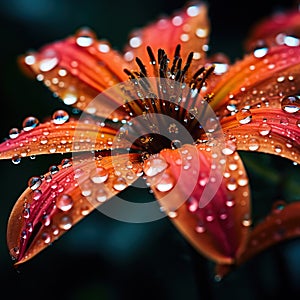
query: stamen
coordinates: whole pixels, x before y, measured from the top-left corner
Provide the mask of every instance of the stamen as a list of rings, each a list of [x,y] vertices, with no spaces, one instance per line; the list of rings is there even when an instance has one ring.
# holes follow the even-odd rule
[[[136,61],[139,67],[140,67],[141,74],[142,76],[140,77],[144,77],[148,75],[147,74],[146,68],[142,62],[138,57],[136,57]]]

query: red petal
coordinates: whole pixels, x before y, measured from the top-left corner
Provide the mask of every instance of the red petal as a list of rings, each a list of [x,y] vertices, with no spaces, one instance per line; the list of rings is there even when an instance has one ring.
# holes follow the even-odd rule
[[[220,115],[228,114],[231,111],[240,109],[246,106],[255,107],[263,106],[280,107],[280,101],[284,96],[296,94],[300,92],[300,47],[277,46],[269,49],[267,53],[261,57],[255,57],[255,54],[248,55],[242,60],[233,65],[218,83],[213,92],[214,96],[212,100],[211,105],[217,109]],[[228,109],[228,105],[233,107]]]
[[[241,124],[237,119],[240,113],[222,120],[222,127],[226,135],[230,138],[236,139],[237,147],[238,150],[256,151],[274,154],[290,159],[300,164],[300,118],[299,113],[291,114],[287,113],[280,109],[265,109],[254,109],[245,113],[249,117],[251,114],[252,119],[248,119],[247,124]]]
[[[245,44],[247,50],[251,50],[260,45],[267,46],[271,46],[276,44],[280,44],[289,43],[288,39],[284,39],[288,36],[292,38],[296,37],[300,38],[300,11],[295,9],[295,10],[277,12],[273,15],[269,17],[262,20],[253,27],[247,40]]]
[[[68,159],[63,161],[59,167],[51,167],[50,172],[41,177],[34,177],[29,180],[29,186],[17,201],[11,213],[8,224],[7,235],[7,241],[10,252],[17,265],[20,264],[32,258],[67,231],[88,214],[102,203],[117,194],[121,189],[115,189],[115,182],[121,177],[124,189],[138,178],[137,173],[141,173],[141,168],[138,154],[130,154],[111,157],[105,157],[101,160],[81,157],[80,161],[78,157],[74,162],[72,167],[72,161]],[[118,176],[116,173],[115,166],[117,166]],[[129,171],[132,176],[127,176]],[[130,170],[128,167],[128,161],[130,164]]]
[[[111,49],[111,46],[105,41],[98,41],[93,33],[89,30],[81,30],[75,35],[45,46],[36,53],[29,53],[19,59],[24,68],[36,77],[39,81],[43,81],[46,86],[63,100],[65,104],[74,106],[82,110],[100,93],[110,87],[120,82],[127,81],[128,77],[122,69],[130,67],[117,51]],[[111,111],[111,101],[118,107],[123,105],[123,101],[116,97],[112,97],[109,101],[102,103],[97,109],[95,114],[106,117],[108,117],[106,110]]]
[[[248,260],[255,255],[269,247],[275,245],[288,239],[296,238],[300,236],[300,203],[298,202],[286,204],[280,201],[276,203],[275,202],[273,210],[262,222],[257,225],[251,233],[245,252],[241,254],[237,261],[238,265],[243,263]]]
[[[72,152],[78,152],[96,150],[107,150],[113,147],[125,148],[129,145],[124,145],[124,140],[116,142],[116,136],[117,130],[108,125],[104,127],[92,120],[87,121],[81,120],[80,121],[72,120],[64,124],[58,125],[51,121],[41,124],[34,128],[28,131],[21,131],[18,137],[6,141],[0,144],[0,159],[12,158],[16,161],[22,157],[44,154]]]
[[[173,58],[177,44],[181,44],[181,56],[185,62],[190,52],[194,52],[194,59],[190,70],[197,69],[205,62],[205,53],[208,41],[210,26],[207,14],[207,6],[203,3],[195,3],[178,12],[170,17],[165,17],[158,20],[141,29],[131,33],[128,44],[125,49],[125,59],[132,61],[135,57],[139,57],[145,63],[151,62],[146,48],[150,45],[155,55],[160,48],[165,50],[169,58]],[[151,76],[155,75],[150,65],[146,65],[147,69],[149,68],[148,72]]]
[[[234,262],[235,257],[242,251],[246,242],[250,217],[248,179],[240,159],[237,153],[226,156],[221,153],[215,161],[212,157],[216,155],[210,147],[185,145],[177,150],[162,150],[159,155],[151,157],[144,165],[144,172],[156,197],[174,224],[193,246],[207,257],[218,263],[230,264]]]

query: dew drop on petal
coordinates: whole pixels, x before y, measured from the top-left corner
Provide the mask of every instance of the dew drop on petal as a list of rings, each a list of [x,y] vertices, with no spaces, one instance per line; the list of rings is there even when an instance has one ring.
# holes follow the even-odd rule
[[[92,45],[94,41],[95,37],[96,37],[94,32],[88,28],[82,28],[78,30],[76,34],[76,44],[81,47],[88,47]]]
[[[161,192],[167,192],[171,190],[174,186],[174,179],[169,174],[165,173],[164,173],[161,178],[160,180],[156,185],[156,189]]]
[[[62,216],[59,221],[59,224],[58,224],[61,229],[67,230],[71,228],[73,224],[73,220],[72,220],[71,216],[64,215],[66,216]]]
[[[39,66],[40,71],[45,72],[47,72],[51,70],[56,67],[59,61],[57,57],[53,57],[51,58],[46,58],[40,61]]]
[[[235,114],[237,121],[241,124],[246,124],[250,123],[252,119],[252,115],[250,110],[245,108],[242,109]]]
[[[231,155],[236,151],[237,147],[236,142],[232,140],[227,140],[225,143],[225,147],[222,149],[222,153],[225,155]]]
[[[63,124],[68,121],[69,117],[69,115],[66,111],[62,110],[58,110],[54,112],[52,116],[52,122],[57,125],[59,125]]]
[[[260,126],[259,130],[259,134],[262,136],[266,136],[270,134],[271,130],[271,126],[269,125],[270,124],[264,123]]]
[[[59,195],[56,200],[56,204],[57,208],[58,208],[63,211],[68,211],[72,208],[73,204],[73,200],[72,197],[67,194],[61,194],[63,195]]]
[[[281,106],[282,110],[288,113],[295,113],[299,111],[300,109],[300,97],[297,95],[288,95],[290,96],[285,96],[281,101]]]
[[[99,167],[94,170],[92,170],[90,174],[90,178],[94,183],[99,184],[104,182],[108,179],[108,175],[109,175],[107,170],[106,169],[102,167]]]
[[[286,202],[285,202],[281,200],[277,200],[279,201],[275,201],[272,206],[272,211],[275,213],[280,213],[286,206]]]
[[[248,142],[248,148],[250,151],[254,151],[258,150],[260,146],[259,141],[255,138],[251,138]]]
[[[24,120],[22,124],[24,132],[25,131],[29,131],[33,129],[37,126],[39,125],[39,120],[36,118],[32,116],[31,116],[29,117],[28,117]]]
[[[252,225],[252,221],[249,215],[247,214],[246,214],[243,219],[242,221],[242,225],[245,227],[248,227]]]
[[[12,158],[13,165],[14,164],[19,164],[21,161],[21,156],[18,154],[14,154]]]
[[[116,178],[113,182],[113,187],[116,191],[120,191],[124,190],[127,186],[127,184],[126,180],[122,177],[120,177]]]
[[[151,177],[156,175],[163,171],[168,167],[168,163],[162,158],[158,157],[150,157],[145,163],[143,167],[144,174]]]
[[[14,139],[18,137],[20,133],[19,129],[17,128],[14,128],[10,129],[9,133],[9,137],[12,139]]]
[[[107,199],[107,193],[104,188],[101,188],[97,190],[96,193],[96,200],[99,202],[105,202]]]
[[[182,147],[182,144],[180,140],[172,140],[171,143],[171,148],[174,150]]]
[[[49,172],[53,175],[57,173],[58,171],[59,173],[59,168],[56,166],[54,165],[49,167]]]
[[[270,50],[266,47],[260,47],[256,48],[253,52],[253,55],[257,58],[261,58],[265,56],[268,52]]]
[[[31,177],[28,182],[28,186],[31,190],[35,190],[39,188],[42,183],[42,181],[40,177],[34,176],[35,177]]]

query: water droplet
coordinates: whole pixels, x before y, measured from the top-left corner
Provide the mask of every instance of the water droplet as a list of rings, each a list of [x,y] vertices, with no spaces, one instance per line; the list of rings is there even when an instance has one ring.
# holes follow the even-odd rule
[[[23,218],[28,219],[30,215],[30,209],[29,208],[25,208],[23,211]]]
[[[35,177],[31,177],[28,182],[28,186],[31,190],[35,190],[39,188],[42,183],[42,181],[40,177],[33,176]]]
[[[259,146],[259,141],[255,138],[251,138],[248,143],[248,147],[250,151],[255,151],[259,149],[260,145]]]
[[[227,200],[225,203],[226,206],[228,207],[232,207],[236,204],[235,203],[234,199],[230,198],[228,199]]]
[[[297,95],[288,95],[290,96],[285,96],[281,101],[281,106],[282,110],[283,110],[288,113],[295,113],[299,111],[300,109],[300,97]]]
[[[59,61],[57,57],[53,57],[51,58],[46,58],[40,61],[39,66],[40,71],[45,72],[47,72],[51,70],[56,67]]]
[[[144,174],[151,177],[156,175],[163,171],[168,167],[168,163],[162,158],[158,157],[150,157],[145,163],[143,167]]]
[[[259,132],[261,136],[266,136],[270,134],[271,130],[271,126],[266,123],[264,123],[260,126],[259,131]]]
[[[37,201],[38,200],[41,198],[42,194],[41,190],[35,189],[37,190],[34,190],[32,194],[32,198]]]
[[[281,153],[282,151],[282,147],[280,145],[276,145],[274,148],[275,152],[277,153]]]
[[[174,179],[169,174],[165,173],[164,173],[160,179],[159,183],[156,184],[156,189],[161,192],[166,192],[171,190],[174,186]]]
[[[66,111],[62,110],[57,110],[57,111],[53,113],[52,118],[52,122],[57,125],[59,125],[63,124],[68,121],[69,117],[68,113]]]
[[[243,219],[242,221],[242,225],[246,227],[248,227],[252,225],[252,221],[249,215],[247,214],[246,214]]]
[[[23,122],[22,127],[23,125],[23,130],[25,131],[29,131],[33,129],[34,128],[39,125],[39,123],[38,119],[32,116],[30,116],[26,118]]]
[[[108,175],[109,175],[107,170],[106,169],[102,167],[99,167],[94,170],[92,170],[90,174],[90,178],[94,183],[99,184],[104,182],[108,179]]]
[[[283,200],[279,200],[275,202],[274,202],[272,207],[272,211],[275,213],[280,213],[286,206],[286,202],[282,201]]]
[[[113,187],[116,191],[120,191],[124,190],[127,186],[127,184],[126,180],[122,177],[119,177],[115,179],[113,183]]]
[[[190,197],[187,202],[188,210],[191,212],[196,212],[199,207],[199,205],[197,199],[194,197]]]
[[[250,123],[252,119],[252,115],[250,110],[245,108],[242,109],[235,114],[237,121],[241,124],[246,124]]]
[[[10,129],[9,133],[9,137],[12,139],[14,139],[18,137],[20,133],[19,129],[17,128],[14,128]]]
[[[97,190],[96,193],[96,200],[99,202],[105,202],[107,199],[107,191],[106,193],[105,189],[101,188]]]
[[[88,28],[80,28],[76,33],[76,44],[81,47],[88,47],[92,45],[96,37],[94,32]]]
[[[180,140],[172,140],[171,143],[171,148],[174,150],[182,147],[182,144]]]
[[[61,163],[62,168],[67,168],[71,166],[72,166],[72,160],[68,158],[66,158],[62,160]]]
[[[62,95],[63,102],[67,105],[72,105],[76,103],[78,99],[77,95],[71,92],[66,93],[63,97]]]
[[[231,155],[236,151],[237,147],[236,142],[232,140],[227,140],[225,143],[225,147],[222,149],[222,153],[225,155]]]
[[[195,229],[197,233],[204,233],[206,231],[206,227],[204,226],[203,222],[201,222],[199,221]]]
[[[133,48],[137,48],[141,46],[142,44],[142,39],[140,37],[136,36],[134,37],[132,37],[129,41],[129,45]]]
[[[12,162],[15,164],[19,164],[21,162],[21,158],[20,155],[16,154],[14,154],[12,158]]]
[[[175,211],[169,211],[168,214],[169,217],[172,218],[176,218],[177,216],[177,212]]]
[[[43,240],[45,244],[49,244],[51,240],[51,235],[50,237],[49,233],[43,232],[41,235],[41,239]]]
[[[53,165],[54,166],[50,166],[49,171],[52,175],[57,174],[55,173],[59,172],[59,168],[57,166]]]
[[[58,208],[63,211],[68,211],[72,208],[73,204],[73,200],[72,197],[67,194],[62,194],[61,196],[60,194],[56,200],[56,204],[57,208]]]
[[[206,122],[205,124],[205,128],[204,129],[210,133],[214,132],[218,127],[219,126],[219,122],[217,118],[210,117]]]
[[[264,47],[259,47],[254,50],[253,54],[256,58],[260,58],[264,57],[268,52],[269,50],[267,47],[263,46]]]
[[[62,216],[60,220],[59,219],[59,224],[58,224],[61,229],[68,230],[72,227],[73,221],[71,217],[69,216]]]
[[[236,181],[237,180],[233,178],[229,178],[229,179],[226,186],[229,191],[234,191],[236,190],[238,186]]]
[[[51,222],[51,219],[49,214],[46,214],[42,216],[42,222],[44,226],[49,226]]]

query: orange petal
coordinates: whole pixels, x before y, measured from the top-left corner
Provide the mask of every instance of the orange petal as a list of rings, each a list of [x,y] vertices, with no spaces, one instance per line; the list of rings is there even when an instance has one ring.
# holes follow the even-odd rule
[[[117,129],[114,128],[108,125],[102,127],[96,121],[90,120],[87,122],[83,120],[71,120],[63,124],[57,125],[52,119],[51,121],[40,124],[33,128],[28,127],[24,129],[18,134],[11,134],[12,138],[9,139],[0,144],[0,159],[12,158],[16,164],[23,157],[35,155],[56,153],[77,152],[97,150],[108,150],[114,147],[125,148],[129,145],[124,146],[125,140],[117,141],[116,138]]]
[[[255,52],[244,57],[244,59],[234,64],[218,83],[213,92],[214,96],[210,104],[218,111],[220,115],[225,115],[235,110],[241,109],[246,106],[255,107],[263,106],[280,107],[280,101],[284,96],[296,94],[300,92],[300,47],[277,46],[266,50],[259,55]]]
[[[247,261],[255,255],[261,252],[270,247],[286,240],[295,238],[300,236],[300,203],[298,202],[287,204],[281,201],[279,201],[274,203],[274,207],[271,213],[253,229],[249,238],[248,244],[245,250],[237,260],[237,264],[239,265]]]
[[[273,154],[290,159],[295,162],[300,163],[300,118],[299,113],[287,113],[280,109],[270,109],[262,109],[244,110],[243,112],[239,112],[234,116],[229,117],[222,120],[222,127],[226,135],[230,138],[236,140],[237,148],[239,150],[255,151]]]
[[[45,46],[36,53],[33,52],[21,57],[20,62],[24,69],[41,81],[56,95],[60,97],[66,105],[71,105],[82,110],[100,93],[112,86],[120,82],[127,81],[128,77],[122,69],[130,67],[118,52],[112,49],[110,45],[105,41],[101,40],[97,40],[94,33],[87,29],[83,29],[78,31],[76,35],[64,39]],[[114,96],[108,101],[103,101],[94,114],[107,117],[107,110],[111,111],[111,102],[116,104],[117,107],[123,105],[123,101]]]
[[[271,16],[262,20],[255,25],[252,29],[250,33],[248,38],[245,43],[245,49],[253,51],[258,45],[265,46],[270,46],[278,44],[291,44],[299,43],[300,33],[300,11],[295,9],[287,11],[281,11],[277,12]]]
[[[155,56],[160,48],[165,50],[169,58],[173,58],[177,44],[181,44],[181,56],[185,62],[190,52],[194,52],[193,60],[190,71],[198,69],[199,65],[203,65],[205,60],[205,52],[207,49],[208,38],[210,31],[210,26],[207,14],[207,6],[201,2],[197,2],[188,6],[183,10],[178,12],[170,17],[164,17],[139,30],[133,31],[129,37],[128,45],[125,48],[125,59],[132,61],[135,57],[139,57],[144,63],[147,63],[146,67],[150,76],[156,76],[153,72],[152,66],[150,66],[150,58],[147,51],[147,46],[150,46]]]
[[[230,264],[234,263],[235,258],[244,248],[247,239],[248,229],[250,222],[250,212],[248,180],[244,167],[237,153],[231,152],[226,156],[221,153],[216,157],[213,149],[208,146],[200,146],[185,145],[181,148],[176,150],[162,150],[159,155],[150,157],[144,164],[144,172],[151,187],[156,197],[172,221],[179,230],[196,249],[217,263]]]
[[[101,160],[81,157],[73,161],[66,159],[62,161],[61,165],[49,167],[50,172],[41,177],[32,177],[29,181],[29,186],[20,197],[16,203],[11,213],[8,224],[7,235],[7,241],[10,252],[17,265],[20,264],[32,258],[67,231],[93,210],[104,202],[120,192],[121,188],[120,183],[116,189],[115,185],[116,181],[122,179],[122,188],[124,189],[138,178],[137,174],[141,169],[138,155],[133,154],[110,157],[105,157]],[[117,166],[118,175],[116,175],[115,166]],[[130,170],[131,176],[127,176]],[[130,165],[130,169],[128,167],[128,162]]]

